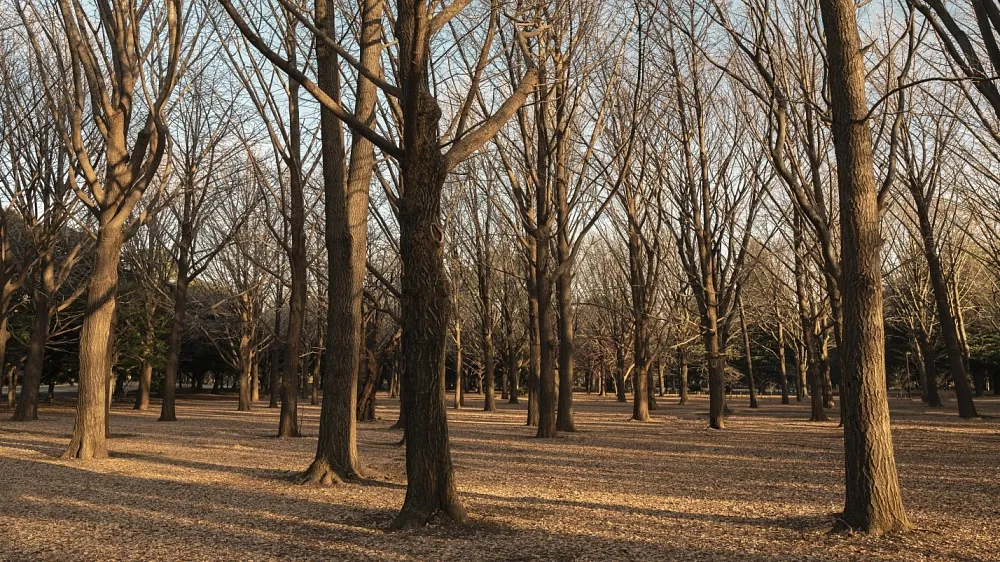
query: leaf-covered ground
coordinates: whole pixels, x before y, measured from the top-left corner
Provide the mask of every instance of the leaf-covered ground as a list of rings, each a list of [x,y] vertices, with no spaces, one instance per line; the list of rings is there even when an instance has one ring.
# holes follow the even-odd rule
[[[707,431],[706,398],[696,396],[688,406],[676,407],[676,397],[663,397],[651,423],[629,422],[631,407],[608,398],[576,394],[577,433],[540,441],[524,424],[524,407],[501,404],[499,413],[481,412],[482,398],[472,393],[465,410],[449,410],[451,442],[461,497],[473,519],[467,526],[437,523],[423,530],[394,533],[385,530],[405,496],[405,476],[401,432],[388,428],[396,420],[397,403],[380,395],[377,422],[359,425],[360,452],[373,477],[365,482],[325,488],[296,485],[290,478],[309,464],[314,450],[319,408],[304,406],[304,439],[276,440],[277,413],[259,404],[252,413],[235,412],[235,397],[181,396],[176,423],[157,423],[157,405],[143,414],[122,405],[114,408],[111,460],[87,462],[57,460],[72,428],[72,404],[43,406],[39,423],[0,422],[0,560],[343,560],[366,559],[419,560],[1000,560],[1000,398],[978,398],[976,407],[990,418],[967,421],[956,417],[953,400],[944,410],[928,411],[917,400],[891,399],[893,432],[905,504],[918,531],[880,538],[826,533],[842,505],[842,435],[835,423],[808,423],[807,402],[782,406],[775,397],[764,397],[759,411],[745,407],[746,397],[732,399],[727,431]]]

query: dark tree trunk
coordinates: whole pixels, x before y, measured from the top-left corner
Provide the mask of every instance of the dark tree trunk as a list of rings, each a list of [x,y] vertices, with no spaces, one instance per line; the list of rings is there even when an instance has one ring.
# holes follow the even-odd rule
[[[282,314],[284,284],[279,279],[276,284],[275,316],[274,327],[274,338],[272,342],[273,348],[271,354],[268,377],[269,408],[278,408],[279,404],[279,385],[281,370],[281,343],[280,338],[282,322]]]
[[[925,200],[924,194],[920,190],[910,188],[915,200],[921,236],[923,241],[924,256],[927,262],[940,327],[948,360],[949,370],[955,385],[956,397],[960,418],[972,418],[978,416],[973,399],[969,378],[968,367],[963,356],[964,352],[957,325],[955,316],[952,312],[948,286],[938,253],[929,214],[930,202]]]
[[[781,392],[781,403],[785,405],[790,404],[789,395],[785,349],[784,326],[779,320],[778,327],[778,352],[779,374],[779,384]]]
[[[405,418],[406,467],[408,484],[403,506],[391,526],[396,529],[424,525],[436,512],[456,521],[467,521],[467,516],[457,493],[449,444],[445,402],[445,352],[451,308],[443,260],[444,233],[441,224],[441,197],[447,170],[438,143],[441,111],[430,92],[428,76],[430,49],[428,27],[428,5],[420,0],[399,0],[395,30],[400,56],[403,121],[403,154],[400,163],[402,190],[399,206],[400,253],[402,264],[401,297],[403,374],[401,381],[402,408]]]
[[[289,219],[291,246],[288,254],[291,276],[289,303],[289,314],[285,342],[284,359],[282,363],[281,400],[277,437],[282,438],[299,437],[298,416],[298,397],[300,378],[300,359],[307,293],[308,271],[305,226],[304,180],[302,174],[301,145],[301,124],[299,114],[299,83],[290,79],[288,89],[289,130],[288,163],[290,196]],[[295,65],[295,48],[291,48],[290,62]],[[295,25],[289,25],[288,33],[291,38],[295,32]],[[294,45],[295,39],[289,39],[288,43]]]
[[[926,394],[928,407],[943,407],[937,386],[936,370],[933,358],[933,350],[929,340],[929,336],[925,331],[921,330],[917,337],[923,368],[923,379],[921,383]]]
[[[747,370],[750,404],[750,408],[754,409],[758,408],[758,403],[756,393],[756,387],[753,369],[751,345],[745,317],[742,295],[740,295],[737,302],[739,311],[739,315],[744,346],[744,352]]]
[[[168,340],[167,359],[164,383],[161,392],[162,396],[161,411],[159,421],[170,422],[176,421],[175,402],[175,390],[180,382],[178,377],[179,361],[187,304],[187,271],[184,265],[187,260],[183,255],[185,251],[182,244],[181,250],[182,256],[177,260],[178,271],[173,293],[174,306],[171,332]]]
[[[819,0],[827,46],[832,113],[832,127],[837,165],[840,208],[843,321],[844,436],[846,477],[845,507],[841,518],[845,527],[875,534],[911,528],[901,498],[890,430],[885,371],[880,215],[874,174],[865,80],[865,67],[858,33],[854,3],[847,0]]]
[[[539,327],[539,311],[537,285],[537,272],[534,265],[537,260],[537,246],[529,236],[527,288],[528,299],[529,367],[528,377],[526,382],[528,402],[527,413],[527,426],[537,427],[539,414],[538,393],[540,376],[541,354]]]
[[[688,385],[688,369],[687,354],[683,348],[678,348],[679,370],[679,379],[678,383],[679,389],[679,405],[685,405],[688,401],[688,394],[689,390]]]
[[[41,275],[50,279],[40,281],[41,286],[34,293],[35,315],[32,322],[32,328],[22,383],[22,391],[17,400],[16,409],[11,421],[33,421],[38,419],[37,412],[39,393],[45,356],[45,349],[48,340],[51,311],[49,295],[47,286],[53,285],[54,270],[50,255],[43,258],[41,265]]]

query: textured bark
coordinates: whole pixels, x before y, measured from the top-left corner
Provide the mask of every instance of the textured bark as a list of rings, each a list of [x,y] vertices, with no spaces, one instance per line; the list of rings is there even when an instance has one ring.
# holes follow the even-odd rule
[[[633,381],[633,410],[632,419],[638,421],[649,421],[649,400],[650,392],[648,372],[650,359],[649,344],[646,267],[643,261],[644,255],[638,230],[639,226],[635,219],[634,200],[631,200],[632,205],[626,205],[629,226],[628,241],[630,291],[633,328],[633,356],[634,362]]]
[[[790,403],[789,395],[787,371],[785,347],[784,328],[783,323],[779,321],[778,326],[778,333],[777,337],[779,370],[779,384],[781,392],[781,403],[786,405]]]
[[[538,401],[538,430],[535,437],[544,438],[556,437],[557,432],[556,360],[557,348],[555,336],[552,275],[550,271],[553,213],[552,196],[549,178],[551,144],[546,124],[550,91],[543,71],[535,93],[536,153],[537,157],[536,168],[535,202],[537,218],[533,232],[535,247],[535,288],[538,310],[539,362]]]
[[[832,113],[840,202],[843,327],[844,430],[846,491],[845,507],[841,518],[845,527],[874,534],[909,529],[910,525],[903,507],[893,451],[886,390],[882,289],[880,248],[881,238],[877,190],[874,177],[865,80],[865,69],[858,32],[854,3],[847,0],[821,0],[820,4],[827,47]]]
[[[120,261],[123,241],[121,229],[123,217],[114,217],[111,211],[101,212],[94,257],[88,289],[86,310],[80,335],[78,403],[73,433],[69,444],[62,458],[100,459],[108,457],[106,441],[106,411],[109,399],[108,386],[111,370],[110,358],[111,338],[116,311],[118,280],[118,265]]]
[[[182,265],[188,263],[183,257],[177,260],[178,270],[173,293],[173,316],[171,330],[168,340],[167,357],[165,376],[162,392],[161,413],[158,421],[171,422],[176,421],[175,402],[175,390],[180,382],[178,376],[179,360],[187,306],[188,278],[186,267]],[[180,250],[182,254],[186,251],[182,245]]]
[[[569,432],[576,431],[573,410],[573,386],[575,375],[575,339],[574,318],[575,314],[572,298],[572,254],[568,237],[568,225],[569,205],[567,201],[567,181],[561,177],[556,180],[557,219],[556,254],[558,266],[558,273],[556,279],[556,299],[559,313],[557,317],[558,335],[558,361],[559,383],[556,430]]]
[[[306,244],[305,225],[304,179],[302,173],[301,142],[301,125],[299,111],[299,83],[293,79],[288,84],[288,152],[289,192],[288,223],[291,242],[288,254],[291,275],[288,322],[285,337],[284,359],[282,363],[281,400],[278,431],[278,438],[301,437],[298,425],[298,397],[300,378],[301,353],[308,279],[308,260]],[[291,64],[295,65],[296,40],[295,35],[296,25],[288,25],[286,40]]]
[[[919,228],[923,244],[924,255],[928,265],[929,274],[938,318],[945,347],[950,374],[955,385],[956,400],[961,418],[972,418],[978,416],[974,403],[967,364],[955,316],[952,311],[948,285],[938,252],[930,217],[930,202],[926,200],[923,191],[911,184],[911,193],[914,198],[917,212]]]

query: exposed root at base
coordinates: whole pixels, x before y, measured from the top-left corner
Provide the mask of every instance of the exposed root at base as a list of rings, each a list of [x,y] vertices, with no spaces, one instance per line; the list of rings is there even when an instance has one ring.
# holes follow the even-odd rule
[[[398,531],[422,528],[433,520],[439,519],[449,523],[463,524],[468,523],[469,517],[460,503],[456,501],[446,508],[428,510],[424,509],[416,509],[404,507],[389,526],[389,531]]]

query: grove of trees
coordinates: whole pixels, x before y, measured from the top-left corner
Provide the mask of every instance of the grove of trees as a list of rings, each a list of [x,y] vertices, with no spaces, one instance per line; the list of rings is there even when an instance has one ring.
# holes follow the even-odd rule
[[[349,485],[368,476],[357,442],[357,424],[373,420],[378,390],[398,398],[408,484],[394,528],[420,527],[434,516],[466,521],[449,446],[448,407],[463,408],[467,392],[485,393],[484,410],[528,400],[525,421],[541,440],[577,430],[573,393],[612,394],[632,407],[631,423],[646,422],[693,392],[709,393],[708,426],[716,431],[765,393],[810,404],[811,422],[837,414],[843,427],[845,501],[840,526],[876,534],[912,528],[902,502],[890,430],[888,392],[918,393],[927,405],[962,418],[977,418],[976,397],[1000,387],[1000,47],[1000,6],[991,0],[956,5],[938,0],[616,0],[0,0],[0,372],[15,421],[30,423],[58,385],[73,384],[77,393],[75,425],[64,459],[104,459],[114,446],[112,404],[132,392],[137,411],[159,398],[161,423],[176,423],[178,391],[238,392],[238,409],[280,408],[277,438],[301,437],[299,400],[322,405],[315,459],[299,476],[301,483]]]

